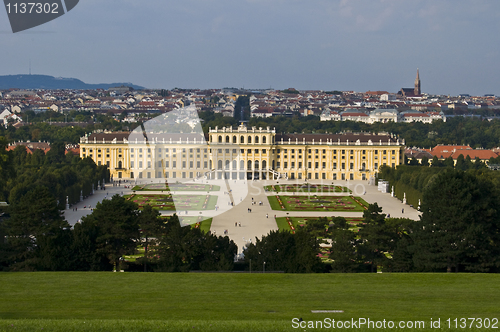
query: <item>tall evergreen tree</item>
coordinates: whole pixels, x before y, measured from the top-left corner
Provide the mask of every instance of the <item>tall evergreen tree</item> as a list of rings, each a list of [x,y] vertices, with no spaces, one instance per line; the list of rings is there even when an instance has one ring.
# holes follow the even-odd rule
[[[363,211],[363,225],[361,225],[358,235],[361,239],[358,251],[371,266],[371,271],[375,273],[377,265],[383,265],[386,260],[384,252],[388,250],[388,246],[387,243],[391,240],[385,228],[385,214],[382,214],[382,208],[376,203],[369,205],[367,210]]]
[[[147,203],[139,213],[138,220],[141,232],[141,241],[144,245],[145,252],[143,261],[144,265],[144,272],[147,272],[147,263],[149,260],[151,255],[149,251],[150,245],[154,246],[158,244],[159,240],[163,234],[165,226],[165,224],[161,217],[160,219],[160,214],[157,210],[153,208]]]
[[[457,272],[462,270],[480,272],[485,272],[499,265],[500,206],[498,200],[498,191],[490,181],[486,181],[471,174],[453,170],[446,170],[425,190],[421,209],[423,213],[413,236],[413,254],[415,266],[420,271],[440,271]]]
[[[116,194],[109,200],[104,200],[97,204],[92,214],[82,218],[83,223],[90,223],[96,226],[98,231],[98,235],[96,239],[97,248],[97,252],[104,254],[108,257],[109,261],[117,267],[119,267],[120,259],[123,255],[134,253],[139,242],[140,237],[138,219],[138,207],[135,203]]]
[[[14,269],[29,270],[36,270],[40,265],[38,259],[43,255],[41,251],[48,251],[57,252],[58,250],[46,248],[46,246],[55,245],[62,245],[58,239],[66,234],[60,231],[65,228],[69,228],[69,224],[64,220],[57,206],[56,200],[50,191],[45,187],[36,187],[25,195],[17,202],[13,203],[11,207],[11,218],[5,222],[7,231],[9,236],[9,244],[13,251]]]
[[[331,239],[331,246],[329,258],[333,260],[331,272],[338,272],[345,273],[354,272],[360,264],[359,257],[356,246],[357,245],[356,234],[349,229],[349,225],[344,217],[335,217],[333,220],[333,224],[329,230],[329,235]]]

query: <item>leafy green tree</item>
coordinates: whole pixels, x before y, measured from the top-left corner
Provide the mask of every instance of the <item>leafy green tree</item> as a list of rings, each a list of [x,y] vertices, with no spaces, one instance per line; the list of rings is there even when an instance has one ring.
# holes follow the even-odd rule
[[[302,229],[298,229],[296,233],[286,232],[272,231],[261,239],[256,239],[255,243],[251,243],[244,251],[245,261],[249,265],[251,259],[253,269],[265,269],[267,271],[283,271],[289,273],[307,273],[320,271],[322,267],[321,261],[318,256],[319,250],[319,242],[314,235]]]
[[[65,159],[65,144],[61,142],[56,142],[51,144],[50,149],[46,154],[45,163],[50,164],[58,164],[62,163]]]
[[[480,157],[476,157],[475,160],[474,165],[474,169],[483,169],[487,168],[487,167],[483,161],[478,158]]]
[[[181,226],[177,215],[174,214],[167,222],[165,227],[165,231],[160,241],[158,252],[159,252],[159,258],[157,264],[158,270],[168,272],[174,272],[189,271],[190,268],[184,252],[184,245],[183,240],[189,229]]]
[[[237,253],[237,247],[235,243],[227,237],[218,236],[208,233],[202,233],[198,229],[194,229],[193,232],[201,234],[203,241],[203,249],[199,265],[199,269],[203,271],[229,271],[233,270],[234,262],[234,258]]]
[[[333,224],[329,230],[329,235],[331,239],[331,246],[329,258],[333,260],[331,267],[332,267],[331,272],[335,272],[348,273],[356,271],[360,264],[359,257],[356,246],[357,246],[356,233],[350,230],[349,229],[349,225],[344,217],[335,217],[333,220]]]
[[[144,257],[144,272],[147,272],[147,262],[150,258],[150,254],[149,249],[151,245],[156,246],[158,242],[162,235],[164,231],[165,225],[164,221],[160,217],[159,211],[153,208],[148,204],[143,207],[143,210],[139,212],[138,221],[140,227],[141,233],[141,242],[143,243],[145,252]]]
[[[62,238],[66,235],[62,230],[70,226],[63,218],[57,206],[56,200],[49,190],[45,187],[37,187],[23,195],[19,201],[12,204],[10,212],[12,217],[4,223],[9,237],[9,244],[12,250],[14,263],[12,267],[16,270],[26,270],[47,269],[54,266],[53,262],[45,264],[39,260],[40,257],[51,258],[44,253],[49,252],[62,254],[60,249],[65,249],[65,244],[66,240]],[[59,246],[59,249],[49,246],[51,245]]]
[[[159,243],[158,253],[159,257],[156,263],[156,270],[170,272],[184,272],[192,270],[215,271],[227,271],[232,270],[234,262],[234,258],[237,252],[237,247],[234,242],[227,237],[218,237],[212,234],[201,232],[199,229],[181,226],[178,217],[175,215],[168,220],[165,226],[165,231]]]
[[[434,156],[432,160],[431,167],[441,167],[443,166],[441,161],[439,160],[437,156]]]
[[[386,261],[384,268],[385,271],[396,272],[409,272],[413,271],[413,257],[409,248],[412,243],[411,235],[417,223],[413,220],[408,218],[385,218],[385,225],[386,231],[390,238],[390,239],[387,243],[387,251],[390,255],[390,259]]]
[[[82,218],[83,223],[90,223],[96,226],[98,230],[98,235],[96,239],[97,248],[97,252],[106,255],[110,262],[118,268],[122,256],[134,253],[139,242],[140,237],[138,219],[138,207],[135,203],[116,194],[111,199],[103,201],[97,204],[92,214]]]
[[[438,271],[457,272],[462,270],[477,272],[486,272],[500,265],[499,258],[500,235],[498,189],[493,186],[491,182],[475,176],[469,173],[453,170],[446,170],[425,190],[421,208],[422,214],[421,219],[412,236],[414,242],[413,247],[414,264],[417,270],[424,271]]]
[[[385,255],[385,252],[389,251],[389,242],[391,241],[392,237],[385,224],[385,214],[382,214],[382,208],[376,203],[369,205],[367,210],[364,211],[363,216],[363,225],[360,227],[358,235],[362,239],[357,252],[361,254],[365,261],[370,263],[371,271],[374,272],[377,265],[384,265],[387,259]]]
[[[468,171],[468,169],[472,169],[474,168],[473,163],[469,155],[467,155],[467,157],[465,159],[465,163],[466,165],[465,167]]]
[[[89,222],[84,222],[82,223],[78,223],[74,225],[73,234],[73,242],[71,245],[71,250],[73,257],[73,265],[72,270],[81,271],[107,271],[111,270],[113,266],[104,253],[98,250],[97,238],[99,237],[99,229],[96,224]]]
[[[454,166],[454,161],[452,157],[450,156],[446,158],[443,163],[444,167],[448,167],[453,168]]]
[[[35,266],[35,270],[44,271],[67,271],[74,270],[74,259],[73,252],[67,248],[71,248],[73,241],[73,234],[69,227],[55,229],[50,236],[45,235],[37,238],[37,246]]]
[[[306,224],[306,230],[319,237],[320,236],[324,236],[327,230],[328,226],[330,222],[326,217],[320,217],[316,219],[316,218],[309,220]]]
[[[464,154],[460,154],[457,158],[457,163],[456,161],[455,169],[464,171],[465,169],[466,171],[466,166],[465,159],[463,155]]]

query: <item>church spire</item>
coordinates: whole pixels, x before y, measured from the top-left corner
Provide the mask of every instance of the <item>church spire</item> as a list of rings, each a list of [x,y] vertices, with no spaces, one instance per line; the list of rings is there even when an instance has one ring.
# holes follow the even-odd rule
[[[419,69],[417,67],[417,75],[415,81],[414,94],[417,95],[421,95],[421,89],[419,73]]]

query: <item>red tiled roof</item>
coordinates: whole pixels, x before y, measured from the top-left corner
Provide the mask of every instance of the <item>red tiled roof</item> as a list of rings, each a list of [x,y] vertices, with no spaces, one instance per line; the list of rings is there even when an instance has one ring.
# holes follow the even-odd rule
[[[454,159],[457,159],[460,154],[462,154],[465,158],[469,155],[470,159],[474,159],[477,157],[481,160],[489,160],[490,158],[494,158],[498,157],[498,154],[497,154],[491,150],[483,150],[481,149],[477,150],[466,149],[462,150],[457,150],[450,156]]]

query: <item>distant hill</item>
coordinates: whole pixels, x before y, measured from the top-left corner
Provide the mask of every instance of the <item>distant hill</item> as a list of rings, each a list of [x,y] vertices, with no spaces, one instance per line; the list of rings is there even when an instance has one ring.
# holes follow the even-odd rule
[[[11,89],[9,88],[30,89],[108,89],[112,87],[127,86],[134,88],[136,90],[141,90],[146,88],[130,83],[114,83],[88,84],[78,79],[72,78],[56,78],[52,76],[44,75],[0,75],[0,90]]]

